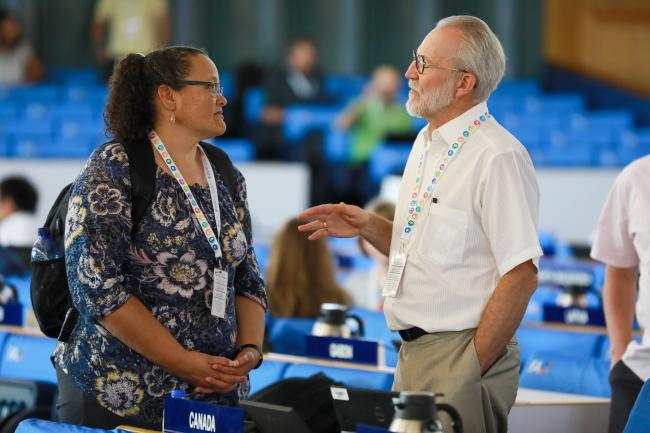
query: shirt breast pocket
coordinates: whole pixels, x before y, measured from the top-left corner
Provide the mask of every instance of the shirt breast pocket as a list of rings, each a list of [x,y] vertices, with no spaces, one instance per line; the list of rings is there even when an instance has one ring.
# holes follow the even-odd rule
[[[467,236],[469,217],[468,212],[436,204],[432,204],[428,217],[423,221],[424,223],[418,245],[418,250],[419,255],[428,260],[441,265],[451,265],[459,263],[463,260]]]

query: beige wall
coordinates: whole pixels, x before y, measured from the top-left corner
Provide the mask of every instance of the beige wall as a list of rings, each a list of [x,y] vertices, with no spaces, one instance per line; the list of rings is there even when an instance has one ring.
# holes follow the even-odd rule
[[[554,65],[561,66],[645,95],[650,97],[650,0],[546,0],[545,5],[544,48],[546,61]]]

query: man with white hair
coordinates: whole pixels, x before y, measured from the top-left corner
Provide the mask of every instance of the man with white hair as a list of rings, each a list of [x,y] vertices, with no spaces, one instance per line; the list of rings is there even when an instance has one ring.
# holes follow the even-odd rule
[[[539,193],[533,165],[524,147],[489,114],[486,101],[505,73],[505,57],[499,40],[482,20],[469,16],[453,16],[441,20],[413,53],[413,59],[406,72],[410,88],[407,110],[429,122],[416,139],[405,168],[393,223],[353,206],[342,203],[316,206],[302,213],[301,218],[309,222],[300,227],[300,231],[313,231],[309,238],[361,236],[390,257],[390,268],[384,292],[386,321],[391,329],[398,330],[403,340],[394,381],[394,390],[427,391],[446,394],[441,399],[458,408],[466,432],[506,432],[508,413],[516,397],[519,367],[519,353],[514,334],[537,283],[537,260],[542,254],[537,235]]]

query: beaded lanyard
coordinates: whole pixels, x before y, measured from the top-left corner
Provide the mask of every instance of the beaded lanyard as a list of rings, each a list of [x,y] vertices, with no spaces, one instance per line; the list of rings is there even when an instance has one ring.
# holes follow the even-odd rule
[[[202,210],[184,178],[157,133],[152,130],[148,136],[155,148],[159,153],[181,187],[192,207],[201,228],[205,236],[214,252],[217,259],[223,256],[218,241],[218,231],[216,236]],[[216,183],[206,156],[202,151],[203,163],[207,178],[213,204],[217,225],[220,225],[220,215]]]
[[[437,162],[437,166],[430,184],[425,189],[421,195],[420,192],[424,168],[425,156],[426,152],[423,152],[419,159],[415,183],[410,197],[408,213],[405,224],[400,236],[401,242],[400,251],[404,252],[417,221],[422,216],[421,214],[425,204],[432,195],[433,189],[440,181],[453,159],[458,153],[471,134],[480,128],[481,124],[491,117],[489,113],[486,112],[477,119],[474,120],[450,146],[441,161]]]

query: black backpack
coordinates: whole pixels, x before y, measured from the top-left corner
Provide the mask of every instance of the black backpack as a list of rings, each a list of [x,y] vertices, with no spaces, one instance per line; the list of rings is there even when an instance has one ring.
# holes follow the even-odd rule
[[[340,429],[332,400],[330,387],[342,385],[321,372],[307,378],[289,378],[278,381],[250,396],[248,400],[292,407],[313,433],[339,433]]]
[[[62,341],[67,341],[77,321],[78,313],[74,307],[69,289],[64,256],[60,258],[48,261],[32,263],[32,276],[30,288],[33,309],[40,329],[46,335]],[[153,197],[156,168],[153,150],[148,143],[123,143],[128,158],[131,183],[133,228],[134,233]],[[51,238],[59,244],[63,245],[66,218],[68,209],[68,202],[72,184],[68,184],[59,194],[48,214],[44,226],[49,228]],[[224,183],[234,200],[236,189],[233,165],[227,154],[217,147],[201,142],[200,144],[211,162],[220,173]]]

